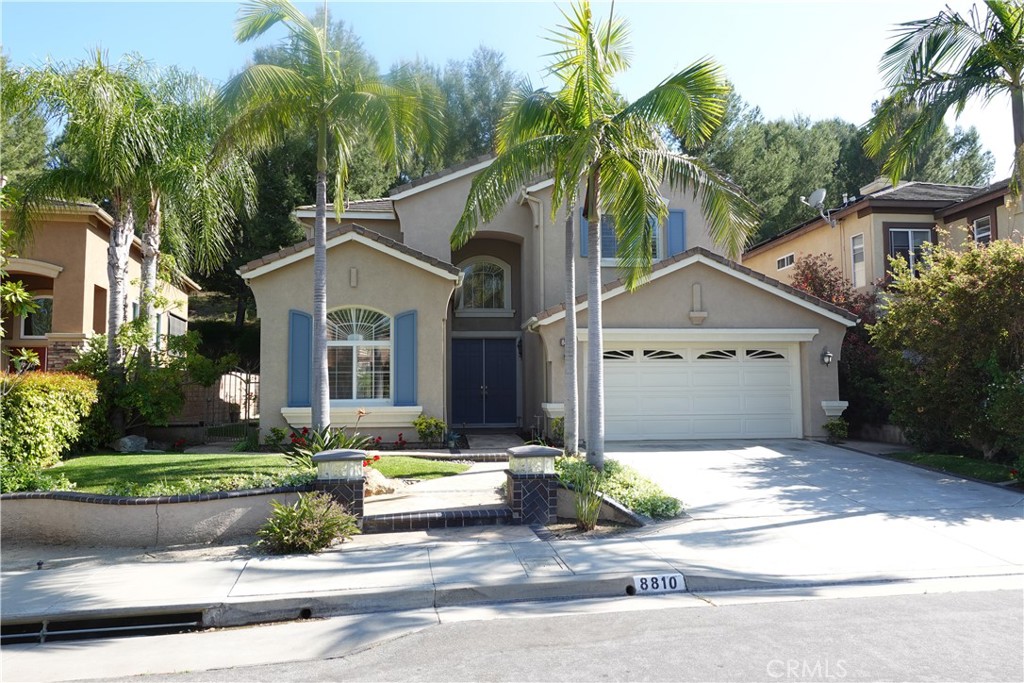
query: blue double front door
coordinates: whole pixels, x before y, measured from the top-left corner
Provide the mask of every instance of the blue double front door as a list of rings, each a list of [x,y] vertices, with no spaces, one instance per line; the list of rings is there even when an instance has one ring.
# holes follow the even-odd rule
[[[517,339],[483,339],[457,338],[452,340],[452,423],[456,426],[513,426],[517,424]]]

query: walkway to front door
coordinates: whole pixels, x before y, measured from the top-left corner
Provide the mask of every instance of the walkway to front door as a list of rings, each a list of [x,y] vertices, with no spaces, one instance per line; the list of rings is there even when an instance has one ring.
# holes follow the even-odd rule
[[[458,338],[452,340],[452,425],[456,428],[464,426],[515,426],[517,422],[517,339]]]

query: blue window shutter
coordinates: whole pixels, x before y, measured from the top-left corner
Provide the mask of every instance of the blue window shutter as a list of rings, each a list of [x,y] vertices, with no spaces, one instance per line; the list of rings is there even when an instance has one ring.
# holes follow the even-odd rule
[[[588,226],[583,214],[583,209],[581,208],[579,212],[579,230],[580,252],[580,256],[584,258],[588,257]]]
[[[673,256],[685,251],[685,211],[681,210],[669,210],[668,227],[668,256]]]
[[[287,403],[288,407],[311,407],[312,354],[312,316],[307,313],[295,310],[289,310],[289,317]]]
[[[394,396],[394,406],[413,406],[417,404],[417,312],[413,310],[398,314],[394,319]]]
[[[158,313],[156,314],[155,335],[154,347],[159,349],[160,345],[160,341],[162,333],[162,314]]]

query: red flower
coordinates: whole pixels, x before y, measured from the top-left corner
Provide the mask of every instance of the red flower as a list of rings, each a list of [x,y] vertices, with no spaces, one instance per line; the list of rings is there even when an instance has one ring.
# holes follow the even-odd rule
[[[378,461],[380,460],[380,456],[378,455],[374,455],[373,459],[374,461]]]
[[[307,435],[309,432],[309,428],[307,427],[303,427],[302,429],[302,433],[303,435]]]
[[[368,467],[370,465],[371,461],[366,459],[363,460],[363,465],[364,467]]]

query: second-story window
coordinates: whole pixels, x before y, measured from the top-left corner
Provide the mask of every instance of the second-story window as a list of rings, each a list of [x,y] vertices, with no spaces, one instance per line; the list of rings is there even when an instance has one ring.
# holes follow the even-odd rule
[[[463,280],[462,287],[457,290],[455,303],[457,315],[495,316],[500,317],[512,315],[510,266],[495,258],[475,258],[462,264]]]
[[[889,255],[895,258],[903,258],[908,264],[912,272],[917,275],[923,252],[923,245],[932,241],[932,232],[930,228],[889,228]]]
[[[973,222],[972,230],[974,241],[980,244],[986,244],[990,243],[992,238],[991,231],[991,218],[987,216],[978,219]]]
[[[22,318],[21,338],[43,338],[52,331],[52,322],[53,300],[52,296],[38,296],[33,298],[33,302],[37,305],[37,309],[33,312],[26,315]]]
[[[866,273],[864,243],[864,235],[856,235],[851,238],[852,281],[853,287],[863,287],[866,283]]]

